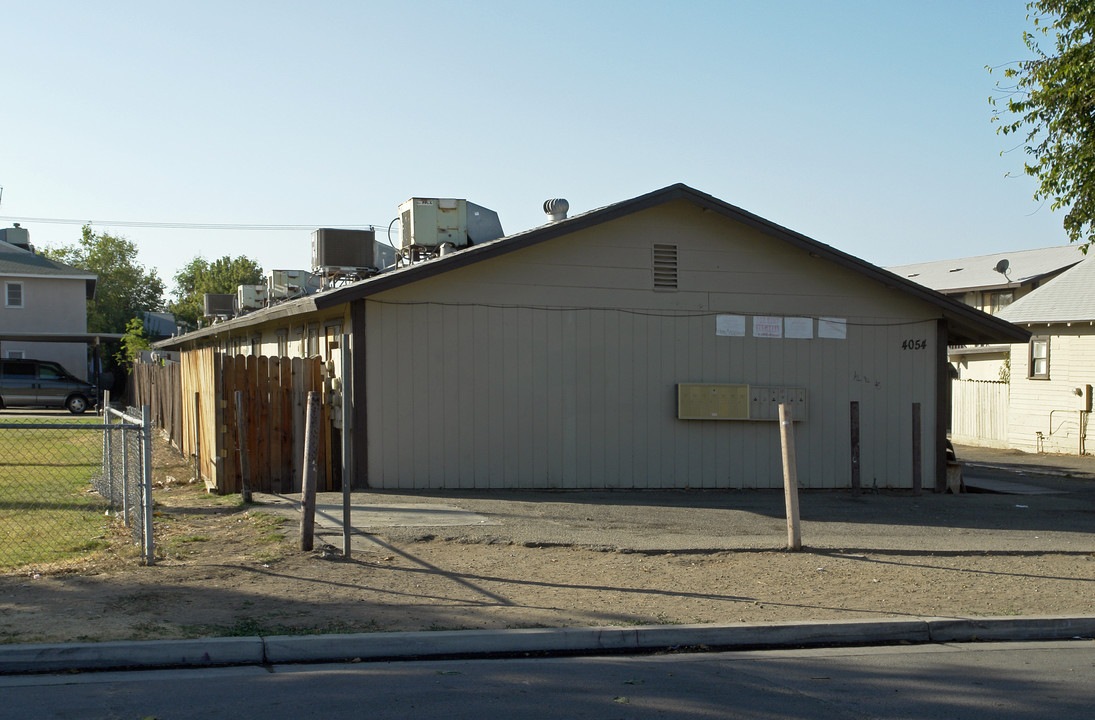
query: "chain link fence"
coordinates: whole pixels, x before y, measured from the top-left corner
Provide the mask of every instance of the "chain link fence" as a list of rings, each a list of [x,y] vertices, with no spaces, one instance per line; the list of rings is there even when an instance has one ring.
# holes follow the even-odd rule
[[[151,429],[146,412],[109,410],[100,418],[53,420],[46,418],[6,418],[0,425],[0,572],[11,572],[80,558],[108,546],[120,523],[132,533],[133,541],[141,547],[143,559],[151,565],[154,560],[151,489]]]

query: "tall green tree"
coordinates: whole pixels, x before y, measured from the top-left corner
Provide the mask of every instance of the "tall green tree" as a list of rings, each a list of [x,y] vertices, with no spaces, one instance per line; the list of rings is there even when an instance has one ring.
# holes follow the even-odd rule
[[[203,295],[207,293],[235,294],[239,285],[262,283],[263,269],[257,262],[243,255],[234,258],[226,256],[212,262],[200,257],[194,258],[174,276],[176,286],[172,293],[175,299],[168,306],[168,310],[180,320],[196,326],[203,313]]]
[[[89,225],[84,225],[80,242],[74,245],[44,250],[48,257],[98,275],[94,299],[88,301],[87,324],[89,332],[125,333],[128,321],[141,315],[141,311],[160,311],[163,307],[164,284],[155,271],[147,269],[137,261],[138,251],[134,243],[120,236],[94,233]]]
[[[1003,69],[1005,80],[995,85],[1002,94],[989,99],[994,109],[993,121],[998,123],[997,132],[1003,135],[1019,134],[1028,157],[1024,167],[1026,174],[1036,178],[1039,184],[1034,196],[1036,200],[1049,200],[1053,209],[1065,209],[1063,225],[1071,241],[1083,243],[1082,249],[1085,253],[1095,240],[1095,44],[1095,4],[1090,0],[1038,0],[1027,4],[1028,20],[1033,22],[1034,29],[1023,33],[1024,41],[1034,58],[1016,63]],[[1053,45],[1047,50],[1042,49],[1043,40]]]

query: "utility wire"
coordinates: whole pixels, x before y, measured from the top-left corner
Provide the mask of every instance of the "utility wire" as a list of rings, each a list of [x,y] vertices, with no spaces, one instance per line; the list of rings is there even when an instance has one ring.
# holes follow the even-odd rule
[[[385,227],[385,223],[367,224],[323,224],[301,225],[209,223],[158,222],[99,220],[86,220],[16,216],[0,216],[0,221],[14,221],[31,223],[110,226],[142,228],[175,229],[228,230],[268,231],[273,230],[297,230],[308,231],[320,228],[347,229],[374,229],[378,227]]]

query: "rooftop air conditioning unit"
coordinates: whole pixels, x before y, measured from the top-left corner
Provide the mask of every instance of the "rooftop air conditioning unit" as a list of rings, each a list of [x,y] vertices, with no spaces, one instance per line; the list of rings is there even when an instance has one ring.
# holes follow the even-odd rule
[[[374,230],[350,230],[323,228],[312,232],[312,270],[326,272],[334,270],[349,272],[366,271],[372,270],[379,271],[391,266],[395,261],[395,250],[389,245],[376,242]]]
[[[318,277],[314,276],[311,272],[303,270],[272,270],[269,278],[269,300],[283,300],[312,294],[320,290],[320,282]]]
[[[237,286],[237,306],[240,312],[245,312],[257,310],[265,307],[267,299],[267,289],[265,284],[247,284]]]
[[[457,247],[467,246],[467,201],[462,199],[412,198],[399,206],[399,210],[402,248],[413,247],[434,248],[448,242]]]
[[[203,296],[203,316],[206,318],[214,318],[218,317],[227,318],[232,318],[235,314],[236,295],[232,294],[223,294],[205,293]]]
[[[29,239],[29,230],[21,227],[17,223],[11,228],[0,229],[0,239],[14,246],[24,250],[30,251],[32,250]]]
[[[467,206],[467,234],[470,244],[476,244],[486,242],[500,238],[504,235],[497,212],[468,201]]]

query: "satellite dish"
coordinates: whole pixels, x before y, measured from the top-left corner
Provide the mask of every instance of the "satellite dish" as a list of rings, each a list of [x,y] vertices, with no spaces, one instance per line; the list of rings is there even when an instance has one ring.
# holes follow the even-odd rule
[[[997,272],[1005,275],[1009,269],[1010,265],[1009,261],[1005,258],[1000,260],[996,265],[994,269]]]

